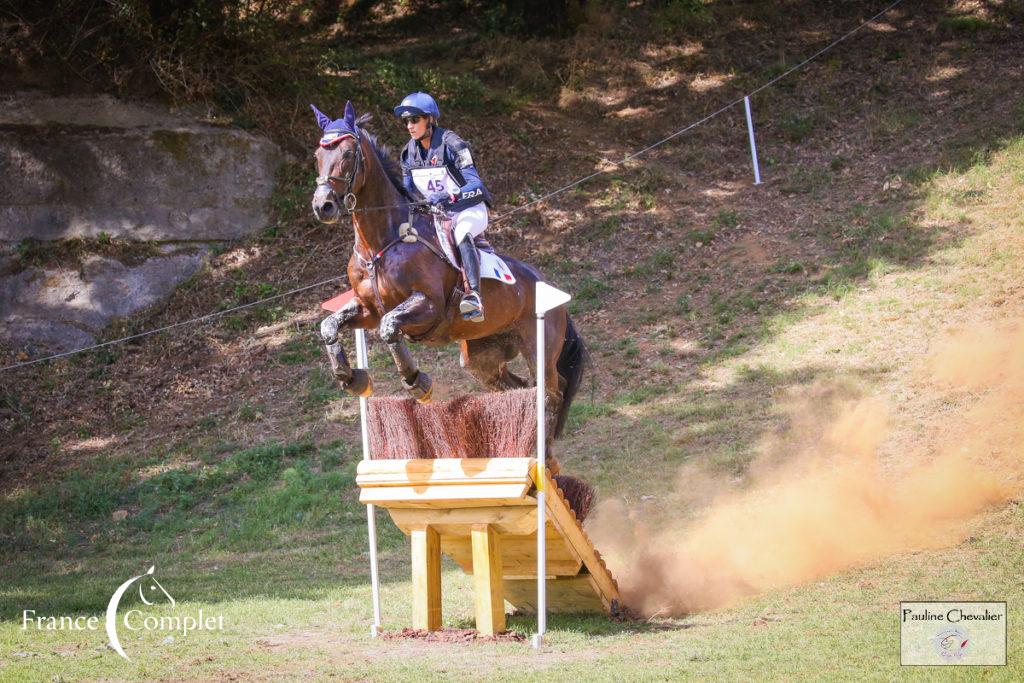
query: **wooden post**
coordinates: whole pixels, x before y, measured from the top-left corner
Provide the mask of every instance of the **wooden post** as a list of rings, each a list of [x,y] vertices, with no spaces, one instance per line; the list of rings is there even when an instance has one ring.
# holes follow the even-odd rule
[[[438,532],[429,526],[411,529],[411,545],[413,604],[413,628],[430,631],[441,630],[440,539]]]
[[[502,562],[498,533],[489,524],[477,524],[472,527],[471,534],[477,631],[481,634],[491,636],[506,630],[505,612],[502,579]]]

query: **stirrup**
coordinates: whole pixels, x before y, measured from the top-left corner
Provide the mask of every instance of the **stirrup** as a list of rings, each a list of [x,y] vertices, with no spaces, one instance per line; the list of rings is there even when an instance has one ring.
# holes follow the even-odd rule
[[[463,319],[473,322],[483,322],[484,316],[481,299],[479,295],[476,291],[471,291],[464,295],[460,303],[459,309]]]

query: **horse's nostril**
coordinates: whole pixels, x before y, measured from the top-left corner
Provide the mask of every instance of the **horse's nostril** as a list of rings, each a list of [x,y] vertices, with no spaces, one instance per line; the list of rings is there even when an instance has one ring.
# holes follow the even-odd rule
[[[326,216],[333,216],[335,209],[335,205],[330,201],[325,201],[321,208],[322,213]]]

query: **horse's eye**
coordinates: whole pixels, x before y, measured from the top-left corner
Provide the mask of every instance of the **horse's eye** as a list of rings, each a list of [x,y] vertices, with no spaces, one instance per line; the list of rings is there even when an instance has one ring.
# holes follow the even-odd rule
[[[344,159],[348,159],[354,157],[354,153],[350,150],[346,150],[342,155],[343,160]]]

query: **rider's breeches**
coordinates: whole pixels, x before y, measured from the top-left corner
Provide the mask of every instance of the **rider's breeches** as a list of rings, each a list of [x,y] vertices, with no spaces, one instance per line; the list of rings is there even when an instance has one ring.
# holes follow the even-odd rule
[[[486,203],[480,202],[461,211],[454,213],[452,217],[456,245],[460,243],[469,234],[475,238],[484,232],[488,224],[488,211]]]

